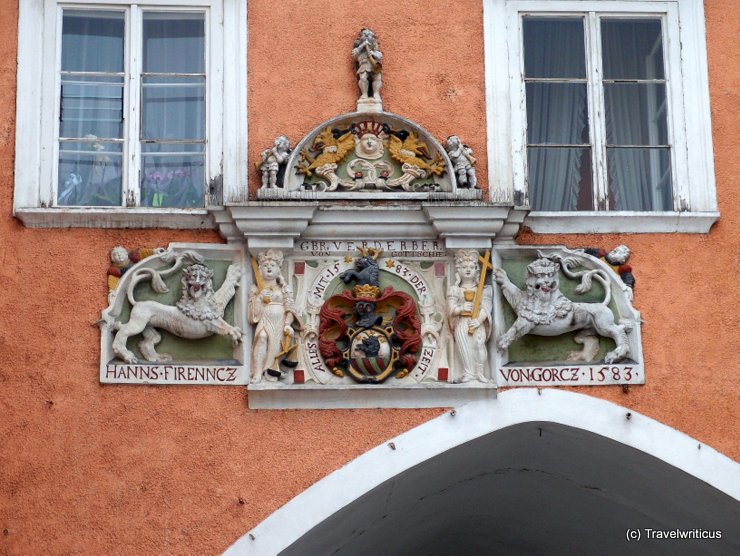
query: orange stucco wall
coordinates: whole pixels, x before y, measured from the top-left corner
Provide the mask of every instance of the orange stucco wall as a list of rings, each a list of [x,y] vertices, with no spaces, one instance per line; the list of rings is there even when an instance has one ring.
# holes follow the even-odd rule
[[[377,444],[439,414],[436,410],[248,411],[244,388],[101,386],[98,382],[99,332],[94,324],[106,302],[105,274],[111,246],[163,245],[173,241],[219,242],[216,232],[61,229],[27,229],[12,217],[17,13],[17,0],[0,0],[0,176],[0,365],[0,553],[214,553],[222,550],[285,502],[328,473]],[[441,138],[456,132],[472,146],[479,160],[479,176],[487,176],[481,0],[427,1],[249,0],[249,166],[278,133],[287,133],[294,141],[327,117],[353,109],[357,89],[348,50],[358,29],[367,24],[379,34],[385,58],[383,96],[385,109],[410,117]],[[643,338],[647,384],[624,391],[615,387],[585,387],[578,390],[631,408],[678,429],[736,459],[740,454],[738,435],[737,273],[740,154],[735,113],[740,102],[740,47],[735,37],[740,19],[735,0],[706,0],[706,10],[716,175],[721,220],[708,235],[521,236],[521,242],[611,247],[623,242],[630,246],[637,285],[635,301],[644,318]]]

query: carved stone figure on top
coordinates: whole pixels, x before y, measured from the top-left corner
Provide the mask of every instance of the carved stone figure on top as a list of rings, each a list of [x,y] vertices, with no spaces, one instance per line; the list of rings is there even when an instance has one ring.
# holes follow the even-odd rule
[[[455,379],[456,383],[475,381],[487,382],[485,375],[488,357],[486,343],[491,334],[492,324],[492,286],[485,286],[485,270],[491,267],[487,257],[482,259],[476,250],[459,250],[455,255],[455,283],[447,291],[448,317],[454,339],[455,349],[462,373]],[[480,262],[485,264],[482,272]]]
[[[257,164],[257,169],[261,172],[262,178],[261,189],[275,189],[278,185],[278,176],[281,166],[285,164],[291,152],[288,136],[280,135],[274,141],[273,146],[264,150],[261,154],[261,162]]]
[[[248,320],[256,325],[252,350],[251,383],[258,383],[263,379],[275,382],[286,374],[281,370],[281,365],[293,366],[287,357],[295,347],[293,343],[294,329],[300,324],[295,310],[292,290],[282,276],[281,269],[283,262],[283,254],[279,251],[270,249],[258,254],[254,280],[258,283],[250,287],[248,306]]]
[[[125,325],[117,321],[113,327],[117,331],[112,344],[113,352],[127,363],[132,364],[137,362],[137,358],[126,346],[128,338],[141,333],[144,339],[138,344],[141,353],[148,362],[171,362],[171,356],[157,353],[154,346],[163,339],[156,329],[163,329],[185,339],[200,339],[216,334],[230,336],[235,343],[242,341],[242,330],[225,322],[223,317],[226,306],[234,295],[242,271],[237,264],[230,265],[223,283],[218,291],[214,291],[212,279],[214,272],[204,264],[202,256],[193,251],[185,251],[176,256],[173,266],[163,272],[147,268],[136,270],[127,288],[127,295],[132,307],[129,320]],[[153,300],[135,301],[134,290],[138,283],[146,279],[151,280],[152,289],[159,294],[169,291],[163,279],[182,268],[186,261],[191,262],[182,272],[182,296],[175,306],[168,306]],[[170,260],[171,254],[163,252],[162,257]]]
[[[358,38],[354,41],[352,53],[353,58],[357,64],[358,85],[361,94],[360,100],[368,99],[371,95],[374,100],[380,100],[380,91],[382,83],[381,78],[381,64],[382,54],[379,48],[378,41],[373,31],[367,28],[362,28],[359,33]]]
[[[595,349],[588,349],[584,337],[596,334],[612,338],[616,345],[615,349],[605,355],[605,363],[617,362],[630,354],[625,325],[616,325],[614,315],[608,306],[611,299],[610,279],[602,269],[596,269],[574,272],[571,267],[579,265],[577,258],[554,254],[545,256],[540,253],[540,257],[527,266],[526,291],[522,291],[510,281],[505,271],[501,269],[494,270],[494,278],[502,286],[502,293],[516,314],[517,319],[506,333],[499,338],[498,346],[500,350],[505,350],[515,341],[527,334],[542,336],[556,336],[573,331],[583,331],[575,339],[584,344],[584,361],[592,361],[598,350],[598,342]],[[582,293],[589,292],[594,278],[605,288],[605,298],[601,303],[573,302],[560,292],[559,269],[569,278],[582,280],[575,292]],[[571,353],[570,360],[576,359]]]
[[[476,160],[473,156],[473,152],[471,148],[461,142],[458,136],[452,135],[447,138],[446,145],[446,150],[454,167],[457,180],[459,186],[474,189],[477,185],[476,169],[475,168]]]

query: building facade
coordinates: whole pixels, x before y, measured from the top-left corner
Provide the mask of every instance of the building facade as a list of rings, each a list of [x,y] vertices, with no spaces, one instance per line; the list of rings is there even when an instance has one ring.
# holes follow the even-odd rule
[[[0,0],[6,55],[0,63],[1,271],[8,291],[0,300],[4,442],[0,454],[0,547],[9,553],[132,552],[320,553],[542,551],[560,548],[628,551],[629,530],[639,530],[648,549],[662,549],[652,530],[721,530],[723,539],[698,533],[671,546],[721,553],[737,547],[738,387],[733,381],[738,304],[736,194],[737,13],[731,0],[466,0],[455,2],[268,2],[261,0],[124,1]],[[548,272],[558,276],[565,295],[558,311],[574,302],[588,316],[564,342],[549,300],[519,307],[517,293]],[[126,332],[140,299],[157,300],[174,311],[187,264],[185,314],[202,324],[201,332],[148,315],[139,329]],[[213,278],[220,315],[199,306],[199,270]],[[159,347],[131,347],[148,323],[172,332]],[[577,284],[586,274],[597,289],[578,303]],[[173,297],[152,293],[156,274]],[[571,510],[576,518],[568,524],[555,517]]]

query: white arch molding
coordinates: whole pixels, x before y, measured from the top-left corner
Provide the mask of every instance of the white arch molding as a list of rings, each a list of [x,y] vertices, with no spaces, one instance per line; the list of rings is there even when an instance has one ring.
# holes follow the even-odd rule
[[[468,442],[512,426],[535,422],[553,423],[589,432],[613,440],[656,458],[736,499],[740,499],[740,465],[713,449],[670,427],[621,406],[590,396],[552,389],[515,389],[501,392],[496,400],[469,403],[402,434],[367,452],[308,488],[243,536],[226,551],[226,555],[271,555],[279,553],[332,515],[398,474]]]

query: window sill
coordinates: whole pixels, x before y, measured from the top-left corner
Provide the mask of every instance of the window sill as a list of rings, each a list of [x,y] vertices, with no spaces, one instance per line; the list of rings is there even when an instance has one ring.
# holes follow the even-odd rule
[[[563,212],[538,211],[530,213],[522,225],[529,227],[534,233],[552,234],[577,233],[581,234],[598,233],[707,233],[720,216],[718,212],[639,212],[635,211],[613,212]]]
[[[207,209],[134,209],[93,207],[89,208],[81,207],[65,207],[63,208],[20,208],[15,210],[15,215],[26,227],[41,228],[68,228],[72,227],[95,228],[154,228],[177,229],[214,229],[213,218]]]

